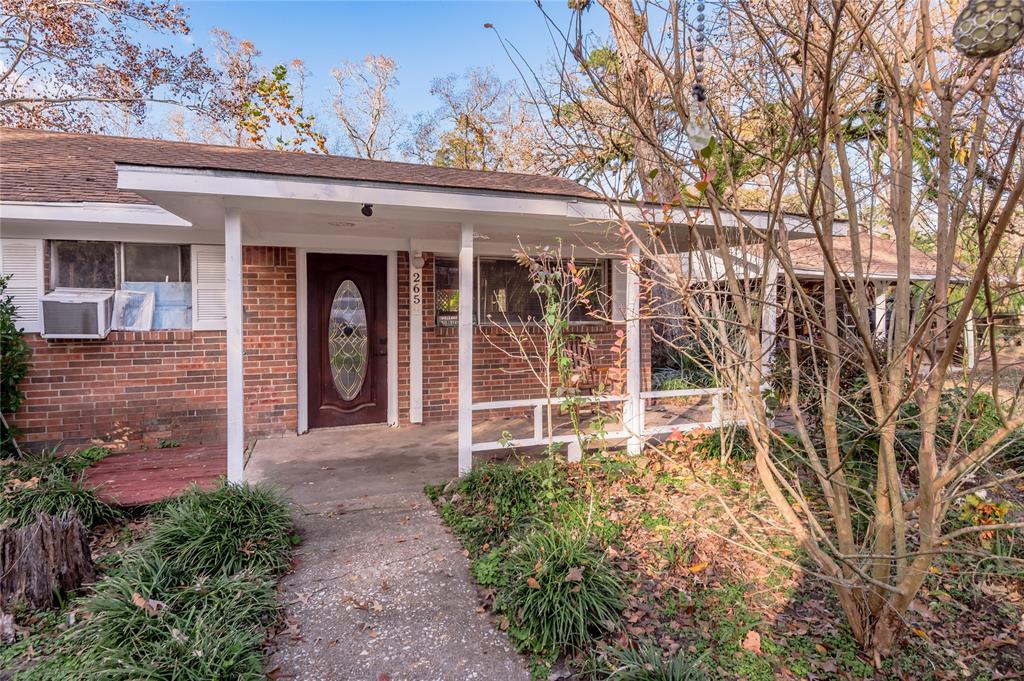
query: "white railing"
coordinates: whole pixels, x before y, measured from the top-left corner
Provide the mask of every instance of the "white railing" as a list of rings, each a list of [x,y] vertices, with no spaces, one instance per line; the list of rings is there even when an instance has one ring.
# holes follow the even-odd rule
[[[742,422],[736,420],[724,421],[722,417],[723,396],[731,392],[726,387],[650,391],[641,392],[638,433],[625,430],[604,433],[586,433],[587,438],[599,435],[601,440],[612,440],[625,439],[635,436],[643,440],[650,436],[678,431],[683,432],[700,428],[715,428]],[[544,432],[544,418],[546,405],[559,406],[570,401],[581,407],[592,404],[626,402],[628,395],[601,395],[597,396],[579,396],[508,400],[476,403],[471,406],[473,412],[533,408],[533,436],[525,438],[511,438],[471,444],[471,452],[491,451],[511,447],[545,446],[549,443],[566,443],[568,447],[567,457],[569,461],[579,461],[582,455],[577,434],[555,435],[549,439]],[[712,396],[712,411],[710,420],[705,422],[691,422],[646,426],[646,404],[648,400],[666,398],[689,397],[695,396]]]

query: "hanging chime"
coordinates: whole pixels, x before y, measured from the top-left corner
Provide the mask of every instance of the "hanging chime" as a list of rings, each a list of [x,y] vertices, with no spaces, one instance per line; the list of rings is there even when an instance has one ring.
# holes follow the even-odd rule
[[[705,39],[705,3],[701,0],[696,6],[697,14],[694,29],[694,83],[692,88],[693,100],[690,110],[689,120],[686,127],[686,131],[689,143],[695,154],[699,157],[702,151],[709,146],[713,137],[713,133],[706,98],[706,92],[703,84]]]

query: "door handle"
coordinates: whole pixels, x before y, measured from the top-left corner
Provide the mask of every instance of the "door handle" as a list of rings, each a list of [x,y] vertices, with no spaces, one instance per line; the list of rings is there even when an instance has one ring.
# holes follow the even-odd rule
[[[387,354],[387,338],[379,338],[378,341],[378,349],[376,353],[377,356],[383,356]]]

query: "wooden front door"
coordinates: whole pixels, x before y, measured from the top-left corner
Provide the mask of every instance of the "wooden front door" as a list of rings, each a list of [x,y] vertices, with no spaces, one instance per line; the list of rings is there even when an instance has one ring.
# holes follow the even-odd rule
[[[307,254],[309,427],[313,428],[385,422],[387,418],[387,357],[386,256]]]

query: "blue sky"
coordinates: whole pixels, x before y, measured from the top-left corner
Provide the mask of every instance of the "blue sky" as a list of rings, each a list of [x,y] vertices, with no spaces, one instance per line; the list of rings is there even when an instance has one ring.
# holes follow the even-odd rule
[[[369,53],[382,53],[397,59],[399,84],[395,97],[398,105],[410,117],[418,112],[434,109],[436,105],[428,93],[431,79],[473,67],[491,67],[503,80],[518,79],[518,74],[493,32],[482,27],[487,22],[493,23],[506,39],[515,45],[532,66],[541,67],[555,51],[544,16],[531,0],[488,1],[352,2],[302,2],[238,0],[183,2],[191,17],[192,40],[210,54],[209,30],[220,26],[237,37],[252,40],[263,53],[262,62],[266,67],[300,57],[312,73],[307,88],[307,107],[321,112],[330,92],[330,69],[344,59],[357,61]],[[570,20],[566,0],[551,0],[543,6],[562,27]]]

